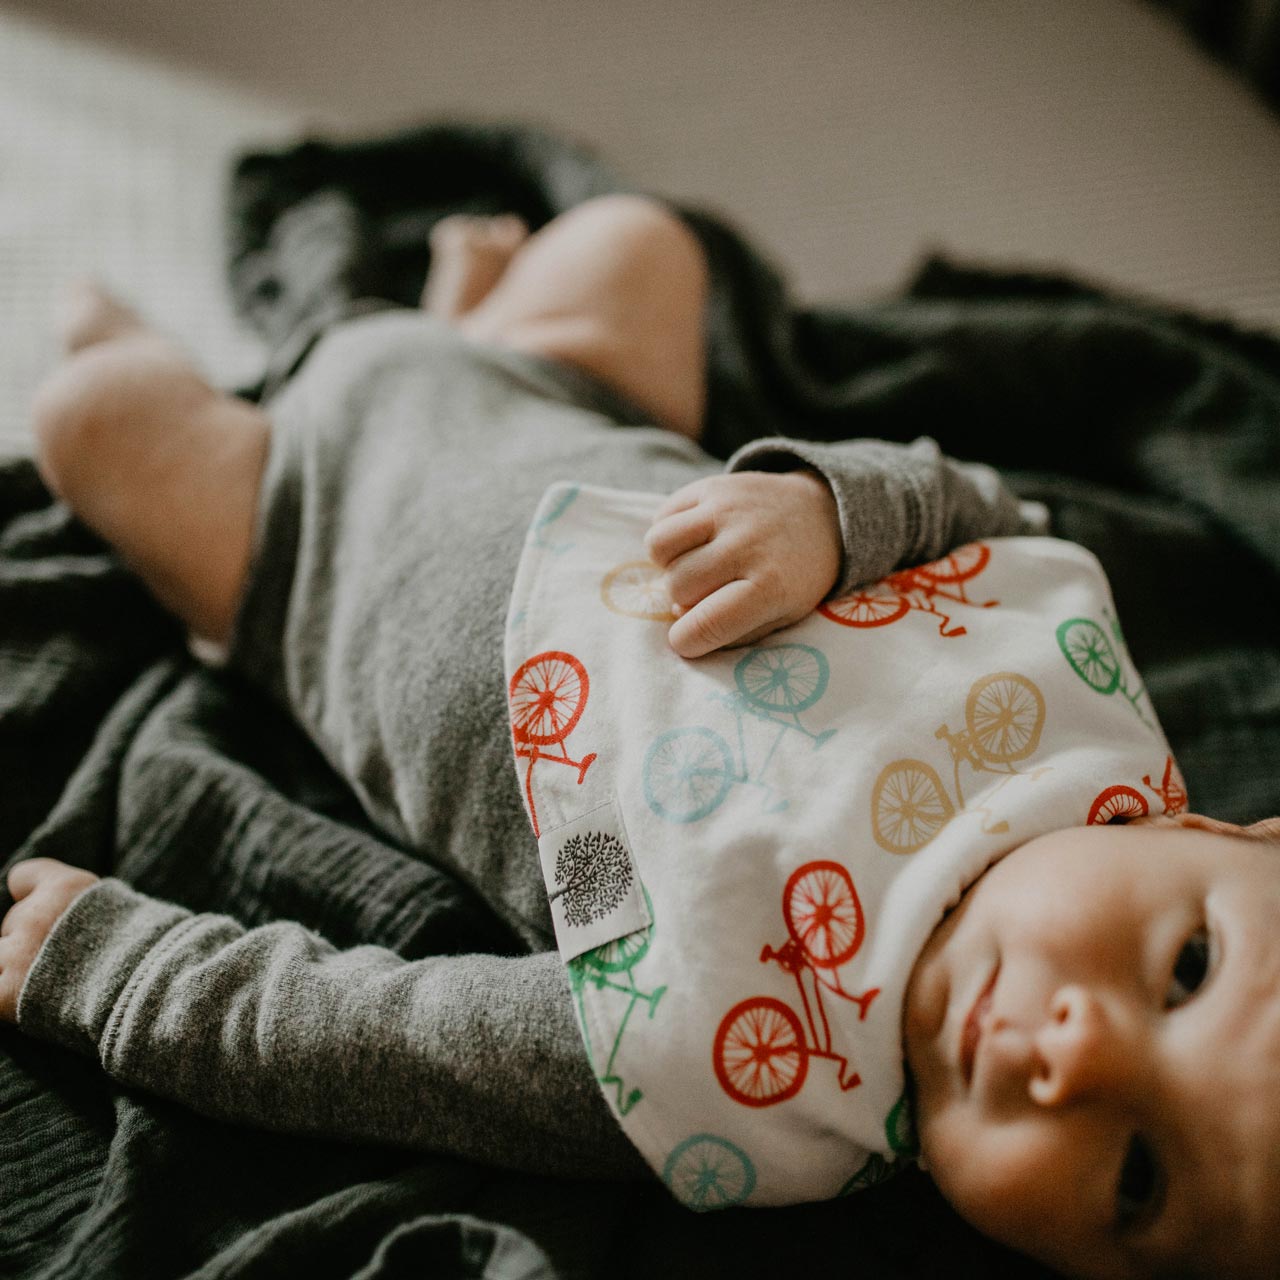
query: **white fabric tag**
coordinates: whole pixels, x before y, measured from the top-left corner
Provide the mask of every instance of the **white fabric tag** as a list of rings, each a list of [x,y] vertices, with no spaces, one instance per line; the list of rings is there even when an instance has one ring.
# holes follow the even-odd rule
[[[617,940],[653,923],[616,801],[612,799],[569,822],[539,835],[540,858],[559,949],[566,961],[592,949]]]

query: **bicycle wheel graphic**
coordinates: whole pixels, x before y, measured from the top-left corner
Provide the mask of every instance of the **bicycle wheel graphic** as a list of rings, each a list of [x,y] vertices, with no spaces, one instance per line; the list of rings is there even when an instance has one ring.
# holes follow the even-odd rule
[[[1056,635],[1061,650],[1077,675],[1098,692],[1109,695],[1119,687],[1121,676],[1120,663],[1110,642],[1101,627],[1091,619],[1077,618],[1064,622],[1057,628]]]
[[[849,960],[859,949],[865,933],[865,922],[860,902],[849,873],[842,865],[829,861],[817,861],[800,866],[789,878],[783,891],[783,912],[788,931],[801,948],[810,964],[817,968],[835,968]]]
[[[587,672],[580,661],[563,651],[549,651],[534,656],[519,667],[512,677],[509,692],[513,732],[517,742],[532,746],[543,746],[559,742],[571,733],[585,708],[589,687]]]
[[[990,763],[1010,763],[1025,759],[1033,753],[1039,742],[1045,719],[1045,703],[1039,688],[1025,676],[1000,671],[977,681],[971,689],[966,704],[966,721],[976,752]]]
[[[741,693],[753,706],[768,712],[799,713],[814,705],[825,692],[829,678],[829,665],[825,656],[813,646],[798,644],[783,644],[752,650],[737,663],[734,672],[735,680]]]
[[[889,1179],[895,1173],[895,1165],[878,1153],[873,1152],[859,1169],[841,1188],[837,1195],[843,1197],[865,1188],[876,1185]]]
[[[954,816],[954,807],[936,771],[925,762],[913,759],[903,759],[891,763],[882,770],[873,788],[871,801],[873,836],[882,849],[895,854],[910,854],[927,844]]]
[[[1102,825],[1114,822],[1121,823],[1148,815],[1149,807],[1146,798],[1134,788],[1122,784],[1106,788],[1095,798],[1087,819],[1087,825]]]
[[[986,567],[991,554],[988,546],[978,541],[961,547],[948,555],[937,560],[920,566],[916,572],[932,579],[936,582],[957,583],[974,577]]]
[[[782,1102],[798,1093],[806,1078],[809,1053],[799,1018],[785,1003],[773,997],[755,997],[736,1004],[721,1021],[713,1042],[713,1063],[717,1079],[729,1097],[746,1106],[763,1107]]]
[[[904,616],[910,608],[910,601],[893,588],[883,583],[874,583],[852,594],[842,597],[819,606],[818,612],[829,619],[847,627],[868,628],[887,625]]]
[[[739,1147],[725,1139],[709,1134],[698,1134],[686,1139],[673,1149],[664,1166],[663,1180],[676,1199],[690,1209],[701,1212],[731,1207],[745,1202],[755,1187],[756,1175],[752,1162]]]
[[[634,932],[583,953],[577,958],[586,967],[601,973],[611,974],[629,971],[647,954],[652,940],[653,927],[652,923]],[[641,886],[645,902],[652,921],[654,915],[652,901],[647,889]]]
[[[720,735],[706,727],[689,727],[664,732],[655,739],[646,755],[643,767],[643,783],[646,800],[655,814],[669,821],[679,823],[695,822],[713,812],[724,799],[734,778],[731,750]]]
[[[677,616],[674,612],[664,584],[663,571],[649,561],[634,561],[622,564],[609,571],[601,583],[601,598],[608,609],[621,615],[648,620],[674,622]]]
[[[899,1156],[913,1157],[918,1154],[919,1144],[914,1117],[908,1096],[905,1092],[894,1105],[886,1117],[885,1128],[886,1138],[892,1151]]]

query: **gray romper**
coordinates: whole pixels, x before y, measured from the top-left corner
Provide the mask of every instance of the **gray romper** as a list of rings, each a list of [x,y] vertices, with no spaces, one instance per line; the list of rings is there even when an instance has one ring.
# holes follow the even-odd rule
[[[227,916],[197,915],[106,879],[79,897],[51,932],[20,995],[22,1029],[98,1057],[111,1075],[219,1118],[285,1131],[411,1145],[534,1172],[615,1177],[641,1175],[647,1168],[612,1119],[582,1049],[512,756],[502,659],[505,614],[524,535],[542,492],[555,480],[664,492],[725,468],[687,439],[651,426],[594,380],[550,361],[473,343],[421,312],[387,312],[332,329],[270,407],[274,434],[260,501],[254,563],[230,652],[230,663],[286,703],[382,830],[475,888],[529,948],[528,956],[432,957],[410,963],[371,945],[342,952],[300,926],[282,922],[248,930]],[[907,447],[866,440],[821,447],[778,438],[749,445],[729,460],[728,469],[817,468],[837,496],[845,547],[840,592],[978,537],[1044,531],[1044,512],[1019,505],[988,468],[947,461],[927,439]]]

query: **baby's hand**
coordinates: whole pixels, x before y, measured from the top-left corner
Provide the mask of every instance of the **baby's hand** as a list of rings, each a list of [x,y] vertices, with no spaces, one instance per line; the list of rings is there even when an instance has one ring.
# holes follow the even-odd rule
[[[777,473],[745,471],[697,480],[675,492],[658,512],[644,542],[651,559],[666,571],[668,591],[680,615],[669,631],[669,643],[681,657],[694,658],[725,646],[749,644],[808,615],[835,586],[840,571],[842,547],[836,501],[825,479],[811,471]]]
[[[43,942],[61,915],[78,895],[100,879],[96,874],[48,858],[36,858],[18,863],[9,873],[8,885],[15,902],[0,924],[0,1021],[16,1022],[18,996]]]

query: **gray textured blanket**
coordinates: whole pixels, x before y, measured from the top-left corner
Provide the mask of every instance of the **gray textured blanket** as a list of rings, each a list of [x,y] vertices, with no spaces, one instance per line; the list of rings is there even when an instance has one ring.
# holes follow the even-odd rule
[[[997,463],[1023,494],[1048,501],[1060,531],[1095,550],[1111,574],[1128,639],[1182,765],[1194,805],[1219,816],[1245,820],[1280,811],[1280,347],[1268,338],[1091,292],[1064,280],[931,265],[900,300],[863,309],[796,309],[768,261],[719,220],[687,210],[713,261],[711,447],[721,455],[758,434],[905,439],[931,433],[950,454]],[[828,1270],[856,1251],[862,1276],[1038,1275],[975,1239],[915,1174],[836,1204],[696,1217],[670,1203],[664,1190],[535,1180],[399,1150],[349,1147],[238,1130],[113,1086],[94,1066],[7,1030],[0,1032],[0,1275],[39,1277],[712,1277]],[[283,715],[232,678],[195,667],[175,630],[121,566],[45,494],[28,463],[0,466],[0,864],[41,853],[118,875],[154,895],[256,922],[295,918],[343,946],[372,941],[411,956],[516,945],[463,890],[371,829],[347,792]],[[533,225],[615,181],[582,151],[531,131],[444,126],[359,145],[315,145],[243,161],[234,187],[232,287],[243,311],[271,340],[269,380],[283,378],[315,332],[362,296],[411,302],[426,268],[425,229],[451,209],[518,209]]]

